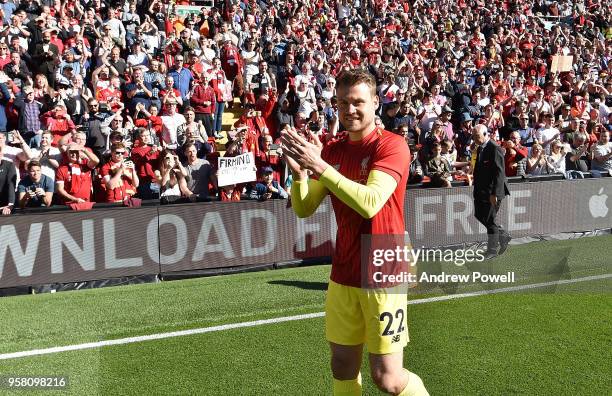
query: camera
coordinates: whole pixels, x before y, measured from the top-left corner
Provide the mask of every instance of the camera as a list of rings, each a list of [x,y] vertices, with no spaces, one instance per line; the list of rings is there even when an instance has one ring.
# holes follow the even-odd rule
[[[317,132],[321,129],[321,125],[317,122],[310,122],[308,126],[310,131]]]

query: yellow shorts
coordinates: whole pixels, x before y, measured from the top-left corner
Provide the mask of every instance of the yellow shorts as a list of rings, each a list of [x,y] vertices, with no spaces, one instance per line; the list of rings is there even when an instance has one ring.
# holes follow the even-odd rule
[[[326,326],[326,337],[329,342],[342,345],[358,345],[366,343],[369,352],[376,354],[386,354],[400,351],[406,346],[409,339],[406,314],[407,308],[407,298],[406,289],[391,288],[387,289],[364,289],[342,285],[330,280],[326,298],[325,322]]]

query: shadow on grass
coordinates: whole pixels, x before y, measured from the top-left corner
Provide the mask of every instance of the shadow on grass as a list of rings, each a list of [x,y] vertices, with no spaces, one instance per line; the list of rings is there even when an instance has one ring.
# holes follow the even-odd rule
[[[321,291],[327,290],[328,283],[324,282],[314,282],[300,281],[278,280],[270,281],[269,280],[268,284],[295,287],[306,290],[323,290]]]

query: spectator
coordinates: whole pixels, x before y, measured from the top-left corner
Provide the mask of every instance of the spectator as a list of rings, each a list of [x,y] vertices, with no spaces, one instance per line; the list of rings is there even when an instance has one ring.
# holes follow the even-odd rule
[[[160,98],[162,105],[162,112],[165,112],[167,102],[171,101],[175,101],[177,105],[182,106],[183,104],[183,100],[180,91],[174,87],[174,77],[170,75],[166,75],[165,79],[164,81],[165,85],[164,89],[160,91]]]
[[[45,75],[51,87],[55,88],[55,74],[57,66],[60,62],[59,56],[60,52],[59,48],[55,44],[51,42],[51,36],[54,29],[47,29],[42,32],[42,43],[37,44],[34,49],[32,57],[33,60],[37,66],[38,73]]]
[[[39,132],[42,126],[40,120],[42,104],[34,99],[34,91],[32,87],[28,85],[22,89],[22,96],[20,96],[15,100],[13,105],[18,113],[17,127],[20,132],[30,147],[37,148],[40,146],[40,142],[41,136]],[[4,85],[5,84],[0,84],[0,90]]]
[[[125,28],[125,36],[128,43],[135,41],[134,38],[136,35],[136,31],[139,25],[141,25],[141,20],[136,8],[137,6],[135,2],[132,2],[127,6],[128,10],[124,11],[121,19],[123,24]]]
[[[400,126],[406,125],[409,129],[416,130],[416,122],[414,110],[410,107],[410,102],[405,101],[398,105],[396,101],[388,105],[386,112],[387,117],[391,114],[388,112],[392,109],[397,109],[397,110],[391,119],[391,122],[385,124],[385,118],[381,116],[386,129],[392,131],[397,130]]]
[[[162,126],[162,145],[170,149],[176,149],[178,146],[178,127],[186,123],[185,117],[181,114],[177,113],[177,102],[173,100],[169,100],[166,104],[166,110],[165,114],[161,116]]]
[[[20,179],[20,174],[19,170],[22,162],[24,162],[32,158],[33,154],[28,145],[19,133],[18,131],[13,131],[6,135],[0,131],[0,148],[2,151],[3,159],[7,161],[13,162],[14,165],[18,183]],[[7,135],[12,136],[12,140],[7,139]],[[18,144],[20,148],[14,147]]]
[[[526,148],[521,147],[520,142],[520,136],[517,131],[511,133],[511,135],[504,143],[503,147],[505,150],[504,156],[505,170],[506,177],[521,176],[525,176],[525,162],[528,154]]]
[[[186,118],[186,122],[178,127],[177,132],[178,137],[177,137],[179,146],[183,146],[188,143],[195,144],[199,158],[203,158],[214,150],[208,140],[204,126],[200,123],[195,123],[195,114],[192,107],[188,107],[185,114]]]
[[[444,131],[444,139],[453,140],[454,138],[454,133],[453,126],[451,121],[451,117],[453,113],[452,109],[448,105],[443,105],[438,121]]]
[[[220,60],[227,79],[233,83],[234,87],[233,93],[238,97],[242,97],[244,88],[242,71],[243,69],[243,61],[240,55],[240,51],[229,33],[222,34],[222,44],[220,47]]]
[[[462,168],[468,167],[469,163],[464,161],[458,161],[458,154],[454,147],[453,142],[445,138],[440,144],[441,148],[441,152],[440,156],[445,159],[448,163],[450,167],[452,176],[456,176],[462,178],[464,175]]]
[[[84,147],[75,143],[71,143],[67,148],[68,160],[67,164],[60,166],[56,175],[56,190],[60,199],[64,204],[90,202],[92,191],[92,171],[98,165],[99,161],[95,155]]]
[[[463,113],[461,120],[461,128],[456,136],[455,141],[455,146],[457,149],[459,157],[471,157],[471,145],[473,141],[472,136],[472,123],[473,119],[469,113]]]
[[[273,179],[277,181],[283,180],[281,173],[285,165],[281,162],[278,149],[281,147],[273,142],[273,137],[267,134],[261,137],[262,143],[261,149],[256,156],[256,166],[260,171],[265,168],[269,168],[273,169]],[[259,175],[263,177],[263,174]]]
[[[47,77],[42,74],[37,74],[34,79],[34,84],[33,88],[34,92],[34,100],[38,101],[44,106],[51,102],[52,99],[55,95],[55,90],[49,86],[48,82]]]
[[[529,115],[524,113],[518,116],[519,124],[518,128],[515,132],[519,134],[521,146],[530,147],[534,144],[535,140],[535,130],[529,126]]]
[[[116,112],[123,110],[124,106],[122,101],[123,97],[123,94],[121,90],[121,80],[118,76],[114,76],[110,78],[110,83],[106,87],[101,89],[97,91],[96,96],[98,101],[106,105],[111,111]]]
[[[218,57],[213,60],[213,67],[209,73],[211,77],[211,83],[216,95],[216,99],[213,130],[216,135],[222,130],[222,120],[225,104],[225,94],[226,86],[228,83],[225,72],[221,67],[221,61]]]
[[[220,191],[218,197],[219,201],[227,202],[228,201],[238,201],[242,200],[242,187],[238,185],[232,184],[233,185],[228,185],[220,187]]]
[[[189,106],[189,101],[188,94],[191,89],[191,85],[194,79],[192,72],[188,68],[184,67],[184,55],[179,55],[175,57],[176,65],[169,71],[168,76],[172,77],[174,82],[173,87],[179,91],[182,102],[182,106]],[[165,89],[169,89],[168,85]]]
[[[0,214],[4,216],[11,214],[15,201],[15,189],[17,182],[17,173],[14,165],[13,160],[5,158],[6,138],[4,134],[0,132]]]
[[[31,80],[32,74],[29,69],[25,61],[21,59],[21,56],[19,52],[11,52],[10,58],[11,62],[6,64],[3,68],[4,73],[14,82],[17,86],[22,87],[28,84]]]
[[[91,148],[100,159],[106,149],[106,143],[109,133],[109,125],[113,120],[115,115],[107,111],[101,111],[99,101],[94,98],[91,98],[88,103],[88,110],[83,117],[84,121],[82,128],[87,132],[87,138],[86,145]]]
[[[243,67],[242,74],[244,78],[245,93],[250,103],[253,103],[255,95],[253,91],[255,87],[252,83],[252,77],[259,73],[259,69],[258,65],[261,60],[261,49],[257,50],[255,40],[253,39],[248,39],[245,44],[245,48],[240,55],[242,59]]]
[[[158,199],[160,191],[155,171],[158,166],[158,161],[161,149],[161,147],[153,144],[149,130],[140,127],[137,131],[133,149],[132,148],[131,157],[135,167],[139,181],[138,189],[137,189],[139,198],[144,199]]]
[[[102,179],[102,187],[105,197],[105,202],[110,202],[121,203],[136,194],[139,183],[138,175],[133,162],[126,159],[128,154],[127,147],[122,143],[114,143],[110,149],[110,160],[103,165],[100,170],[100,175]]]
[[[427,161],[426,168],[426,174],[431,178],[431,187],[451,187],[450,181],[452,180],[451,173],[451,167],[447,160],[441,156],[441,144],[435,141],[432,145],[432,157]]]
[[[550,112],[546,112],[542,114],[544,124],[535,134],[535,138],[545,151],[545,153],[550,153],[550,144],[555,140],[560,138],[560,132],[557,128],[553,126],[553,116]]]
[[[196,146],[192,143],[186,143],[183,147],[186,159],[184,167],[187,171],[186,182],[190,200],[205,201],[209,199],[209,186],[212,182],[213,186],[216,182],[211,164],[206,160],[198,157],[198,152]]]
[[[62,154],[57,147],[52,147],[51,144],[54,136],[48,131],[44,131],[40,134],[41,140],[40,149],[31,149],[32,157],[32,161],[36,161],[40,165],[42,174],[50,179],[54,184],[56,171],[59,167],[59,165],[62,161]]]
[[[213,116],[215,112],[216,100],[215,92],[212,86],[210,86],[210,77],[208,73],[204,73],[202,76],[202,81],[198,81],[196,82],[190,102],[193,107],[195,118],[196,121],[200,121],[203,123],[207,136],[210,137],[220,138],[221,136],[214,130],[213,123],[214,123]]]
[[[28,175],[19,182],[18,189],[18,198],[20,208],[31,207],[51,206],[54,190],[54,181],[49,177],[43,174],[41,170],[41,163],[37,161],[33,160],[28,163]]]
[[[142,104],[145,108],[149,108],[151,104],[151,100],[153,97],[153,88],[150,83],[147,83],[144,78],[143,67],[135,67],[132,76],[132,82],[125,87],[128,107],[130,111],[134,112],[137,104]]]
[[[418,148],[417,148],[416,144],[408,144],[411,152],[411,162],[410,166],[408,184],[414,184],[422,182],[424,174],[422,166],[418,158],[417,152]]]
[[[199,49],[199,45],[197,39],[194,35],[192,29],[187,25],[180,33],[180,38],[178,42],[182,49],[182,54],[183,58],[188,57],[191,52],[197,49]],[[178,59],[176,59],[177,63],[178,65]],[[190,25],[193,26],[193,24]]]
[[[141,41],[137,40],[131,44],[131,52],[126,61],[127,66],[134,70],[138,69],[142,70],[142,67],[148,68],[149,64],[149,56],[142,48]]]
[[[84,115],[88,112],[87,101],[93,97],[88,88],[84,89],[82,85],[83,81],[81,75],[74,75],[69,83],[69,87],[66,92],[67,98],[64,102],[73,122],[77,125],[82,125]]]
[[[571,144],[571,148],[566,155],[566,177],[569,179],[579,178],[580,179],[584,178],[584,173],[588,172],[588,155],[587,157],[588,147],[585,141],[585,137],[581,135],[576,135]]]
[[[612,170],[612,142],[610,142],[610,132],[605,130],[600,131],[600,136],[598,144],[594,147],[593,152],[592,171],[604,173],[611,175],[610,171]]]
[[[540,120],[542,117],[546,117],[549,114],[553,114],[554,110],[552,106],[549,102],[544,99],[544,91],[541,89],[537,89],[534,99],[530,103],[530,109],[531,113],[535,115],[536,120]]]
[[[272,90],[277,89],[276,80],[273,73],[271,73],[269,69],[268,62],[264,60],[260,60],[258,65],[258,69],[256,73],[251,76],[251,88],[255,98],[259,98],[262,94],[266,94]]]
[[[155,171],[156,181],[160,188],[160,200],[161,204],[168,204],[186,202],[183,198],[191,195],[186,183],[187,171],[182,165],[177,155],[170,150],[165,149],[161,152],[159,169]]]
[[[277,181],[273,179],[273,169],[270,167],[265,167],[261,170],[262,176],[261,181],[257,183],[251,191],[250,195],[252,199],[262,200],[277,199],[288,199],[288,194],[280,185]]]
[[[125,141],[129,148],[131,145],[131,139],[129,139],[129,134],[126,128],[123,127],[124,118],[118,113],[115,113],[109,117],[111,122],[107,126],[102,128],[102,132],[106,138],[105,144],[104,155],[110,154],[110,148],[112,144],[112,136],[118,136],[120,141]]]
[[[560,174],[565,175],[566,171],[566,151],[565,149],[566,145],[559,140],[555,140],[551,145],[551,153],[547,157],[549,173]]]
[[[163,74],[160,61],[156,59],[152,59],[150,63],[149,68],[144,75],[144,81],[150,85],[151,89],[151,95],[150,97],[151,103],[155,104],[158,108],[161,108],[160,92],[164,86],[164,74]]]
[[[75,54],[72,48],[66,48],[57,68],[57,76],[61,76],[68,77],[65,75],[69,72],[77,75],[81,75],[81,62],[74,57]]]
[[[538,142],[532,146],[530,154],[527,159],[526,168],[526,174],[533,176],[537,176],[549,173],[548,172],[548,160],[543,148]]]

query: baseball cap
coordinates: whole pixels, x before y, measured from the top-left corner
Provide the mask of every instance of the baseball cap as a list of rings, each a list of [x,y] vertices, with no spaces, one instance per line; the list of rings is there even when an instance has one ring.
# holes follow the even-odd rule
[[[263,167],[261,171],[263,175],[264,174],[268,174],[273,173],[273,171],[272,167],[268,166],[264,166],[266,167]]]

